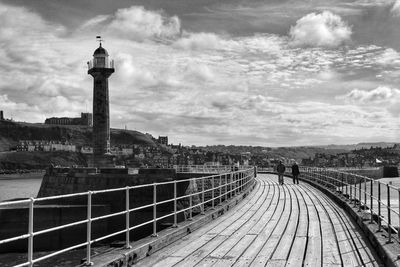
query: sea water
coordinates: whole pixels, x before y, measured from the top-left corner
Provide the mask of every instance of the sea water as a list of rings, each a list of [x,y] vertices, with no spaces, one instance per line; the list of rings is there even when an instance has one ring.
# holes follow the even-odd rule
[[[0,176],[0,202],[10,199],[23,198],[36,197],[41,185],[43,175],[38,175],[22,174],[24,175],[12,176]]]

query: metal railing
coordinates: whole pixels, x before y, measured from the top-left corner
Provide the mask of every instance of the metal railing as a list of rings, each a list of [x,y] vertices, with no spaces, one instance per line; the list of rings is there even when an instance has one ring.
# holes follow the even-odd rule
[[[257,172],[274,172],[274,168],[272,167],[257,167]]]
[[[173,218],[173,227],[177,227],[179,213],[184,213],[187,220],[191,220],[195,209],[199,209],[202,215],[207,208],[215,209],[213,208],[218,205],[253,185],[255,181],[255,168],[248,168],[248,169],[203,177],[141,185],[71,194],[29,199],[9,202],[4,202],[0,203],[0,208],[6,206],[7,208],[15,206],[28,205],[29,212],[28,219],[28,233],[0,240],[0,245],[4,245],[17,240],[26,239],[28,243],[27,256],[27,261],[14,266],[33,266],[34,264],[44,260],[75,249],[86,247],[86,254],[85,265],[92,265],[91,256],[91,251],[92,245],[106,239],[125,234],[125,248],[130,248],[131,231],[152,223],[152,236],[157,237],[157,222],[167,218]],[[35,210],[40,202],[47,201],[72,200],[78,197],[83,198],[87,198],[86,207],[87,210],[86,219],[73,222],[37,231],[34,230],[34,216]],[[81,243],[54,251],[44,256],[34,257],[34,237],[83,224],[86,224],[86,241]],[[99,216],[92,216],[93,206],[92,200],[96,196],[111,192],[119,192],[125,195],[125,203],[120,211]],[[114,217],[117,216],[125,216],[124,229],[93,238],[92,223],[98,221]],[[135,196],[134,190],[141,189],[148,188],[150,193],[152,190],[152,202],[148,204],[139,206],[132,206],[131,201]],[[145,209],[152,209],[152,219],[133,226],[130,217],[136,212]],[[158,193],[158,189],[166,186],[173,191],[172,197],[163,200]],[[157,213],[158,206],[172,202],[173,209],[169,213],[161,215]],[[182,183],[188,183],[188,188],[183,195],[178,196],[178,186]],[[178,210],[178,201],[187,201],[189,204]]]
[[[370,216],[370,223],[376,222],[378,225],[378,233],[384,228],[387,232],[388,243],[392,243],[395,236],[398,243],[400,239],[400,188],[392,185],[391,182],[387,183],[357,174],[329,168],[301,167],[301,178],[309,180],[319,184],[327,188],[335,191],[349,199],[351,204],[360,211],[363,210],[369,210]],[[290,167],[287,171],[290,173]]]
[[[220,165],[174,165],[174,170],[175,168],[176,172],[187,173],[193,172],[194,173],[223,173],[251,168],[250,166],[245,166],[241,165],[241,166]]]

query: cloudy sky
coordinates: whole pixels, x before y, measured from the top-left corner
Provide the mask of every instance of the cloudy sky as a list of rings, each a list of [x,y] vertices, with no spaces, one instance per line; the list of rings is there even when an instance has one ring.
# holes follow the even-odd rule
[[[188,145],[221,144],[234,144],[272,146],[340,144],[370,141],[400,141],[400,0],[318,0],[198,0],[194,1],[180,0],[92,0],[0,0],[0,109],[4,110],[6,116],[22,121],[43,122],[47,116],[77,116],[80,112],[91,111],[92,95],[92,78],[87,73],[87,63],[98,45],[95,40],[95,35],[101,35],[105,40],[104,46],[115,61],[117,72],[110,77],[111,126],[132,129],[159,135],[168,135],[172,142]]]

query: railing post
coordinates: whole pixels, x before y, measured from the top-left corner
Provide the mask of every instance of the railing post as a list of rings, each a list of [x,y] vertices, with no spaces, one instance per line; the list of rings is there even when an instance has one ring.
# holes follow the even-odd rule
[[[386,187],[387,189],[387,203],[388,221],[388,242],[386,243],[390,243],[392,242],[391,237],[392,228],[391,221],[391,206],[390,191],[390,187],[388,183]]]
[[[237,193],[239,194],[241,190],[241,180],[242,176],[240,175],[243,173],[239,172],[237,174]]]
[[[366,210],[367,204],[367,182],[366,178],[362,179],[364,180],[364,204]]]
[[[133,247],[130,246],[130,214],[129,193],[129,186],[127,186],[126,189],[126,243],[125,248],[129,249]]]
[[[172,227],[176,228],[177,226],[178,228],[177,221],[177,182],[178,181],[174,180],[174,185],[173,183],[174,189],[174,223]]]
[[[242,180],[241,185],[241,190],[243,193],[244,187],[246,176],[244,172],[241,174],[241,182]]]
[[[90,191],[88,192],[87,209],[87,236],[86,259],[86,266],[90,266],[93,265],[93,262],[91,262],[91,223],[92,199],[92,192]]]
[[[215,206],[214,199],[215,194],[214,192],[215,188],[214,187],[215,183],[214,180],[215,176],[212,176],[212,210],[216,209],[213,207]]]
[[[157,210],[156,206],[157,200],[157,184],[155,183],[153,183],[153,232],[152,237],[157,237],[157,228],[156,230],[157,224],[157,213],[156,215]]]
[[[194,190],[193,191],[193,192],[190,193],[189,202],[189,208],[190,206],[189,212],[189,216],[188,220],[191,221],[192,219],[192,211],[193,213],[192,209],[193,211],[192,205],[193,207],[193,197]],[[190,181],[191,184],[192,182],[192,188],[194,189],[194,181],[192,178]]]
[[[238,178],[238,174],[236,171],[235,176],[235,195],[236,195],[240,192],[238,191],[239,189],[238,184],[239,176]]]
[[[232,198],[233,192],[233,187],[232,189],[233,185],[233,173],[230,173],[230,198]]]
[[[241,174],[239,171],[237,174],[237,192],[239,195],[241,188]]]
[[[359,201],[359,209],[357,210],[361,211],[361,204],[362,200],[361,191],[361,187],[362,183],[361,182],[361,177],[359,180],[359,197],[358,195]]]
[[[348,194],[349,188],[348,178],[348,174],[345,174],[346,180],[346,194],[349,198],[350,200],[350,195]]]
[[[220,173],[219,178],[219,205],[222,205],[222,176]]]
[[[224,200],[227,201],[228,195],[228,190],[227,179],[228,181],[227,176],[229,174],[225,174],[225,191]]]
[[[34,235],[33,237],[34,227],[33,221],[34,217],[34,198],[31,197],[30,199],[29,206],[29,216],[28,235],[29,233],[28,242],[28,258],[29,266],[32,267],[33,267],[33,246]]]
[[[205,213],[205,190],[204,179],[206,178],[202,178],[202,207],[201,214],[204,215]]]
[[[349,184],[350,196],[350,203],[353,201],[352,190],[353,192],[352,188],[353,190],[352,185]],[[347,176],[349,176],[348,174]]]
[[[238,192],[239,194],[242,190],[243,173],[241,172],[239,172],[238,175],[239,181],[238,186],[239,184],[238,188]]]
[[[398,208],[399,206],[398,211],[399,213],[398,218],[399,222],[398,235],[399,240],[400,238],[400,189],[398,189]]]
[[[378,180],[378,232],[382,231],[381,230],[381,184]]]
[[[343,196],[344,192],[344,174],[342,173],[340,173],[341,177],[341,193]]]
[[[315,183],[316,181],[317,183],[316,172],[316,168],[313,168],[312,171],[312,177]]]
[[[373,209],[374,211],[373,206],[373,185],[374,183],[372,179],[370,181],[370,211],[371,215],[370,222],[372,225],[373,221]]]

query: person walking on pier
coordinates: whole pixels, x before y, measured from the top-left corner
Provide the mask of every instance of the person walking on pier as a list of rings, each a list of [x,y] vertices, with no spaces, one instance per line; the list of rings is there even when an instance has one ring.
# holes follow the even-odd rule
[[[300,173],[299,168],[299,167],[295,161],[294,164],[292,166],[292,172],[293,180],[293,184],[296,184],[296,181],[298,185],[299,183],[299,179],[298,177]]]
[[[284,165],[283,165],[281,161],[280,160],[278,166],[277,164],[278,180],[280,185],[283,185],[284,183],[284,179],[283,175],[286,169]]]

